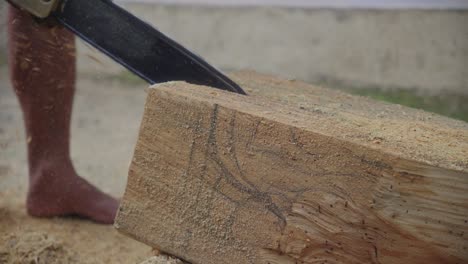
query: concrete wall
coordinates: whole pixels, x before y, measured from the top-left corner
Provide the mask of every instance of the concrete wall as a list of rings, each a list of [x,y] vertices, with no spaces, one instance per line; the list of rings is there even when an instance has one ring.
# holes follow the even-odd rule
[[[225,69],[254,69],[261,72],[276,74],[284,77],[301,79],[314,83],[328,83],[332,85],[414,89],[432,93],[447,92],[468,93],[468,11],[428,10],[423,11],[413,10],[354,10],[306,9],[255,7],[222,7],[140,4],[133,3],[125,5],[129,10],[203,57],[216,66]],[[102,58],[100,54],[80,44],[79,49],[79,70],[84,73],[107,72],[119,72],[121,68]]]

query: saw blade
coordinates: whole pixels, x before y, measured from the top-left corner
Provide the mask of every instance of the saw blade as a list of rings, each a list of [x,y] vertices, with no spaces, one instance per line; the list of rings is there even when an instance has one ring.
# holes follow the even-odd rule
[[[218,70],[196,55],[148,24],[139,19],[127,11],[108,0],[63,0],[52,14],[58,21],[82,39],[107,55],[140,77],[152,84],[170,81],[185,81],[190,83],[209,86],[242,94],[246,94],[241,87]]]

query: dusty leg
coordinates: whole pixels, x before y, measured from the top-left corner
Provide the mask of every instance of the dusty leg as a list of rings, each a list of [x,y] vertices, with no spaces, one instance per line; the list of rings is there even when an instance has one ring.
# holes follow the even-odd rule
[[[40,25],[29,15],[10,6],[9,13],[9,60],[12,84],[23,111],[28,141],[29,187],[27,202],[27,210],[30,215],[41,217],[52,217],[72,214],[82,216],[101,223],[112,223],[119,203],[113,198],[103,193],[75,173],[70,157],[69,148],[71,112],[74,92],[75,72],[75,48],[73,35],[60,26]]]

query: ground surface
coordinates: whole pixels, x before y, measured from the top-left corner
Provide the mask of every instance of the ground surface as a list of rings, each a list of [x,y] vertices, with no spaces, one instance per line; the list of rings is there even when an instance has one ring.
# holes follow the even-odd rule
[[[27,175],[25,143],[21,113],[18,104],[9,84],[5,68],[0,70],[0,263],[138,263],[151,256],[151,249],[144,245],[120,234],[111,226],[100,225],[84,220],[68,218],[46,219],[31,218],[26,214],[24,202],[27,188]],[[72,135],[72,155],[78,173],[107,192],[117,197],[122,195],[126,182],[127,170],[132,154],[142,113],[145,96],[144,86],[133,85],[121,86],[109,80],[79,78],[74,109]]]

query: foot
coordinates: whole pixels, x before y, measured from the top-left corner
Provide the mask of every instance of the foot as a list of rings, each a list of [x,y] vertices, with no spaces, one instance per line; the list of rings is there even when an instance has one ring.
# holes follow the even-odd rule
[[[27,211],[31,216],[44,217],[49,217],[74,215],[86,218],[102,224],[113,224],[118,207],[118,201],[110,196],[102,192],[82,178],[76,174],[71,162],[45,162],[40,165],[32,172],[27,200]]]

